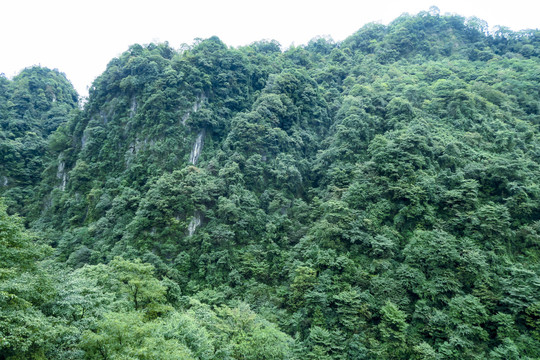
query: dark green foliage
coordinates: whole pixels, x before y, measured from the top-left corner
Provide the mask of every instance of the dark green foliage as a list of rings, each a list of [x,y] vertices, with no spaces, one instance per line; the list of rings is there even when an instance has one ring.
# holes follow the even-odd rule
[[[540,134],[540,45],[537,31],[512,32],[502,27],[490,35],[483,20],[441,14],[434,8],[416,15],[403,15],[389,25],[369,24],[342,42],[320,37],[282,52],[276,41],[261,41],[234,50],[213,36],[176,51],[166,44],[134,45],[108,65],[107,70],[94,82],[84,109],[76,110],[76,96],[58,72],[30,68],[11,81],[0,77],[1,143],[1,189],[11,210],[23,213],[40,240],[29,238],[15,219],[5,214],[3,266],[0,334],[5,358],[112,359],[118,358],[163,359],[532,359],[540,357]],[[50,244],[54,253],[44,262],[46,246],[32,246],[33,242]]]
[[[11,81],[0,76],[0,192],[9,206],[10,213],[17,213],[26,214],[28,210],[27,206],[34,194],[34,187],[38,185],[41,179],[41,174],[49,160],[47,155],[48,145],[47,139],[58,127],[67,122],[70,115],[77,108],[78,96],[70,83],[63,74],[55,70],[37,67],[31,67],[24,70]]]

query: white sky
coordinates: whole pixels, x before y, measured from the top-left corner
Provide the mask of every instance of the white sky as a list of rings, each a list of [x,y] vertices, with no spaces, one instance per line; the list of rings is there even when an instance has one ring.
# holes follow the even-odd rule
[[[515,30],[534,28],[540,28],[540,0],[499,1],[495,0],[321,0],[275,0],[269,1],[245,0],[149,0],[2,0],[0,4],[0,72],[11,77],[27,66],[39,65],[58,69],[66,74],[81,95],[87,95],[87,88],[95,78],[105,70],[107,63],[127,49],[130,44],[168,41],[176,49],[183,43],[191,44],[194,38],[205,38],[216,35],[229,46],[245,45],[263,39],[276,39],[286,48],[293,42],[297,45],[304,44],[317,35],[329,35],[336,41],[342,40],[370,21],[386,24],[405,12],[412,14],[427,10],[433,5],[439,7],[441,13],[456,13],[465,17],[476,16],[487,21],[490,26],[503,25]]]

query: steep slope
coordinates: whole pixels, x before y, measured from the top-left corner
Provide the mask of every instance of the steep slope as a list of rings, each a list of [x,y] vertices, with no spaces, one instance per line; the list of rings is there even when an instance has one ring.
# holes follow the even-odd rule
[[[27,213],[26,207],[28,200],[32,198],[33,189],[41,180],[41,174],[48,160],[44,155],[47,151],[48,145],[47,137],[62,124],[67,122],[70,112],[77,108],[78,96],[70,82],[66,79],[65,75],[55,70],[37,67],[32,67],[24,70],[11,81],[4,77],[0,77],[0,156],[2,160],[0,164],[0,195],[5,197],[12,212]]]

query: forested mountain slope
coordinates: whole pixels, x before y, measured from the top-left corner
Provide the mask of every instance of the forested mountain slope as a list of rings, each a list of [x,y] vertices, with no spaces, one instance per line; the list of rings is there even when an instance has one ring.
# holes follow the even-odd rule
[[[67,120],[67,114],[77,107],[78,96],[72,86],[63,74],[57,71],[38,67],[32,67],[24,70],[11,81],[0,75],[0,155],[2,160],[0,164],[0,193],[8,199],[9,204],[13,211],[20,213],[26,213],[25,205],[33,196],[32,190],[41,180],[41,174],[49,160],[45,156],[48,146],[47,137]]]
[[[0,359],[38,358],[73,359],[535,359],[540,357],[540,32],[499,30],[489,35],[484,21],[428,12],[400,17],[389,25],[368,24],[340,44],[322,37],[283,52],[275,41],[262,41],[240,48],[228,48],[216,36],[176,50],[166,44],[134,45],[108,65],[107,70],[93,83],[87,103],[79,110],[69,83],[40,107],[35,99],[24,118],[15,102],[38,97],[40,86],[27,86],[28,96],[17,93],[25,73],[11,81],[1,78],[2,154],[6,158],[17,156],[39,163],[27,182],[12,163],[2,160],[2,175],[18,183],[0,188],[12,212],[23,214],[33,236],[5,208],[0,208],[0,274]],[[31,132],[48,146],[38,155],[25,153],[3,144],[24,143]],[[36,68],[26,71],[37,79],[58,79],[58,73]],[[29,128],[15,133],[18,123]]]

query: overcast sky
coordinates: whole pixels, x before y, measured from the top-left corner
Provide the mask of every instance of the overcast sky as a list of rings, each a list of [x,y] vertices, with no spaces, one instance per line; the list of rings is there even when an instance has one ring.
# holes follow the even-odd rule
[[[1,18],[0,23],[0,71],[10,78],[26,67],[39,64],[51,68],[56,68],[65,73],[81,95],[87,95],[87,88],[97,76],[105,70],[107,63],[127,49],[130,44],[168,41],[170,45],[176,48],[183,43],[191,44],[194,38],[205,38],[216,35],[229,46],[246,45],[254,41],[265,39],[276,39],[286,48],[293,43],[297,45],[304,44],[317,35],[329,35],[336,41],[342,40],[370,21],[387,24],[404,12],[412,14],[427,10],[433,5],[439,7],[441,13],[456,13],[465,17],[476,16],[487,21],[491,28],[496,25],[508,26],[513,30],[540,28],[540,0],[515,0],[511,1],[481,0],[325,0],[276,0],[268,1],[246,0],[191,0],[187,1],[159,0],[142,1],[134,0],[2,0],[0,7]]]

